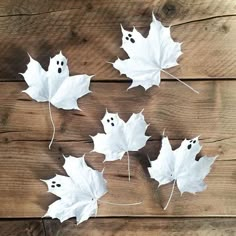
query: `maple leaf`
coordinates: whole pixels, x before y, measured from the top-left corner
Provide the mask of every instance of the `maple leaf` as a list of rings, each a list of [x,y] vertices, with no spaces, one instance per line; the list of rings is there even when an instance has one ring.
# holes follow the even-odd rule
[[[28,65],[25,73],[20,73],[24,78],[29,87],[29,88],[23,91],[23,92],[27,93],[30,97],[39,102],[44,102],[48,101],[56,107],[68,110],[71,109],[79,109],[77,102],[77,98],[81,97],[90,92],[89,90],[90,80],[92,76],[85,75],[79,75],[69,76],[69,71],[66,59],[61,52],[52,58],[51,57],[47,73],[39,63],[30,56],[30,61]]]
[[[63,167],[68,175],[69,176],[57,175],[51,179],[42,181],[46,183],[48,187],[48,191],[61,198],[50,205],[45,217],[48,216],[54,218],[58,218],[62,222],[70,218],[75,216],[78,224],[88,219],[89,217],[97,214],[98,205],[97,203],[102,196],[107,193],[106,181],[103,177],[102,171],[101,173],[88,167],[84,159],[84,156],[78,158],[71,156],[65,158],[65,163]]]
[[[142,112],[137,114],[133,114],[126,123],[121,119],[117,113],[109,113],[107,110],[105,115],[101,121],[103,125],[105,133],[99,133],[95,136],[90,136],[93,140],[94,144],[94,151],[105,155],[105,161],[114,161],[122,158],[126,152],[128,156],[128,171],[129,169],[129,151],[137,151],[143,147],[144,147],[147,141],[150,137],[144,135],[148,126],[144,119]],[[129,173],[129,180],[130,178],[130,171]]]
[[[146,90],[154,85],[159,86],[161,80],[160,73],[161,71],[176,79],[194,91],[198,93],[197,91],[193,89],[188,85],[166,71],[164,69],[170,68],[178,65],[177,61],[178,57],[182,54],[181,49],[181,43],[174,42],[170,34],[170,27],[165,27],[157,20],[153,14],[152,16],[153,20],[150,27],[149,35],[145,38],[137,31],[135,26],[132,31],[127,31],[121,26],[122,33],[123,35],[122,40],[122,44],[121,48],[125,50],[129,57],[129,59],[122,60],[118,58],[113,64],[112,62],[114,68],[120,71],[121,74],[124,74],[128,77],[133,80],[131,85],[129,89],[134,87],[141,86]]]
[[[50,116],[53,128],[53,134],[52,139],[49,145],[49,149],[54,138],[55,132],[55,128],[54,123],[52,117],[50,105],[51,104],[58,108],[61,108],[66,110],[75,109],[79,110],[77,103],[77,99],[85,95],[90,92],[89,88],[91,76],[85,75],[87,74],[79,75],[69,76],[69,71],[66,59],[61,52],[52,58],[51,57],[47,73],[39,63],[30,56],[30,61],[28,65],[25,73],[20,73],[24,78],[29,87],[29,88],[23,91],[23,92],[27,93],[30,97],[38,102],[49,102],[49,108]]]
[[[197,161],[195,160],[196,156],[202,148],[199,143],[198,137],[191,140],[184,140],[179,148],[173,151],[172,150],[168,137],[163,137],[162,142],[162,146],[158,157],[155,161],[150,161],[151,165],[148,169],[151,177],[152,178],[159,182],[159,186],[166,184],[170,182],[174,181],[171,194],[167,204],[164,209],[166,209],[169,203],[173,193],[175,184],[176,182],[178,187],[182,195],[185,192],[193,193],[200,192],[206,189],[207,185],[204,183],[204,179],[210,171],[211,167],[217,157],[202,157]]]

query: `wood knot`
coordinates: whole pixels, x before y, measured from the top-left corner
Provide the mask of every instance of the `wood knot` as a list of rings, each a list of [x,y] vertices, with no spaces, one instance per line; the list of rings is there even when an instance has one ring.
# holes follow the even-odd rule
[[[63,122],[60,127],[60,133],[63,133],[61,134],[65,133],[66,130],[66,126],[65,128],[66,124],[67,123]]]
[[[10,114],[6,113],[2,115],[2,117],[1,122],[3,126],[6,126],[8,121],[9,115]]]
[[[90,3],[89,2],[86,6],[86,10],[89,11],[91,11],[93,9],[93,5]]]
[[[77,36],[77,32],[75,30],[71,29],[70,33],[71,31],[71,38],[76,38]]]
[[[162,10],[165,15],[169,17],[172,16],[174,16],[176,13],[176,6],[172,3],[168,3],[168,2],[163,6]]]
[[[223,24],[220,29],[220,31],[224,33],[228,33],[230,29],[229,26],[228,26],[225,24]]]
[[[3,140],[3,141],[5,144],[9,143],[9,140],[6,136]]]

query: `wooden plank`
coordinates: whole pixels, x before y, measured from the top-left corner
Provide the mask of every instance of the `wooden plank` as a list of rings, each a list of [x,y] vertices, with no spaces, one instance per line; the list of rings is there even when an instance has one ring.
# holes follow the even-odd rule
[[[231,236],[236,234],[236,219],[228,219],[206,218],[182,218],[178,219],[174,218],[170,219],[160,218],[116,218],[110,219],[104,218],[96,219],[92,219],[77,226],[73,220],[60,224],[59,221],[53,220],[45,220],[45,225],[46,231],[48,236],[52,236],[56,235],[60,236],[65,235],[76,236],[80,235],[107,236],[124,236],[122,235],[131,236],[148,236],[152,235],[171,236],[177,235],[182,236],[188,235],[189,236],[205,235],[212,236]]]
[[[183,1],[155,1],[147,0],[143,1],[139,0],[133,0],[126,2],[121,0],[113,1],[104,0],[80,1],[68,0],[65,2],[58,0],[51,1],[45,0],[40,1],[34,0],[29,1],[21,0],[16,2],[12,0],[2,0],[0,4],[0,16],[2,17],[6,16],[23,15],[50,14],[50,13],[67,11],[78,10],[80,11],[80,17],[85,17],[86,14],[108,14],[108,12],[117,13],[109,20],[107,18],[107,24],[117,22],[116,18],[129,19],[131,15],[127,14],[131,11],[135,13],[134,16],[138,23],[142,19],[147,19],[149,13],[153,11],[159,15],[164,20],[168,22],[181,23],[189,21],[199,20],[203,18],[215,17],[235,14],[235,4],[233,1],[227,0],[223,2],[219,0],[212,1],[210,0],[198,0],[197,2],[193,0]]]
[[[0,90],[0,115],[1,119],[0,134],[0,157],[1,161],[0,172],[0,200],[2,204],[0,211],[0,217],[39,217],[44,214],[48,206],[55,198],[46,192],[46,187],[38,180],[52,177],[57,172],[61,172],[63,163],[61,153],[78,156],[84,153],[89,153],[93,147],[89,134],[94,135],[98,132],[102,132],[102,126],[100,122],[106,107],[111,111],[120,113],[121,117],[126,120],[133,112],[138,112],[145,106],[144,114],[149,125],[148,134],[153,136],[144,149],[131,155],[131,167],[132,181],[130,185],[127,179],[127,159],[125,158],[121,161],[105,164],[110,193],[104,199],[115,202],[119,199],[120,203],[126,201],[131,202],[143,200],[143,205],[123,208],[101,204],[99,211],[99,216],[169,215],[192,215],[196,216],[223,215],[236,215],[236,201],[234,197],[236,193],[235,176],[235,116],[236,112],[234,104],[236,97],[234,90],[235,81],[198,81],[189,83],[200,91],[200,95],[196,95],[177,82],[164,82],[160,88],[154,88],[145,93],[142,89],[132,90],[126,93],[127,84],[115,83],[92,83],[93,94],[87,96],[79,101],[84,112],[72,111],[64,111],[53,109],[54,118],[57,129],[56,140],[52,152],[48,150],[48,143],[51,136],[51,128],[46,103],[37,103],[20,92],[26,87],[25,83],[1,83]],[[157,156],[160,145],[160,137],[165,127],[174,147],[177,147],[183,138],[189,138],[201,134],[204,147],[202,155],[220,155],[210,175],[207,179],[208,190],[195,196],[187,194],[180,198],[177,189],[168,211],[163,211],[159,203],[163,204],[167,201],[171,188],[170,184],[156,192],[157,184],[149,180],[146,169],[148,165],[147,154],[153,159]],[[87,159],[92,166],[102,170],[103,155],[95,154],[88,154]]]
[[[125,156],[122,161],[110,162],[103,164],[103,159],[102,155],[94,153],[88,153],[91,149],[91,144],[84,142],[70,142],[58,143],[54,146],[53,150],[49,151],[47,142],[34,141],[32,142],[15,141],[7,144],[0,144],[0,159],[1,163],[0,170],[0,200],[1,204],[0,213],[0,217],[40,217],[46,213],[47,206],[57,199],[52,194],[48,193],[45,184],[39,180],[52,178],[56,174],[65,174],[62,168],[64,160],[61,154],[79,156],[87,152],[86,158],[87,162],[96,169],[101,171],[105,166],[105,177],[108,182],[109,193],[104,196],[102,200],[118,203],[130,203],[143,201],[142,204],[135,206],[113,206],[103,203],[99,203],[98,216],[138,216],[136,215],[152,216],[236,216],[236,201],[235,197],[236,191],[236,180],[235,176],[236,160],[222,160],[219,158],[214,165],[210,174],[205,180],[208,185],[208,189],[201,193],[194,195],[186,193],[181,197],[179,191],[176,189],[169,208],[164,212],[162,208],[166,203],[171,191],[172,185],[167,185],[157,189],[157,183],[149,178],[147,172],[148,162],[146,154],[150,152],[155,153],[151,158],[154,159],[158,152],[160,146],[160,142],[149,142],[146,148],[136,153],[131,153],[131,182],[128,181],[127,170],[127,157]]]
[[[98,132],[103,132],[102,125],[100,121],[104,115],[106,107],[111,112],[118,112],[123,119],[127,120],[132,113],[138,113],[144,108],[145,119],[150,125],[147,131],[148,135],[152,136],[151,140],[160,140],[164,128],[170,139],[179,140],[199,135],[203,135],[200,137],[213,148],[213,153],[219,153],[223,159],[230,159],[234,158],[231,152],[234,152],[236,119],[236,108],[234,105],[236,98],[235,87],[236,81],[197,81],[188,83],[200,92],[200,95],[195,94],[190,90],[178,82],[163,82],[160,88],[155,87],[146,92],[140,88],[127,91],[128,83],[92,83],[91,89],[93,92],[79,100],[79,105],[82,111],[66,111],[53,108],[52,111],[56,127],[56,141],[78,141],[82,140],[91,142],[89,135],[94,135]],[[27,88],[26,83],[16,82],[9,83],[5,82],[0,85],[0,142],[4,143],[8,143],[12,141],[17,141],[51,140],[52,130],[47,103],[38,103],[20,91]]]
[[[34,219],[6,219],[2,220],[1,218],[0,223],[0,231],[2,236],[42,236],[46,235],[44,231],[42,220]]]
[[[18,73],[25,71],[28,60],[27,52],[39,60],[46,69],[50,57],[62,49],[69,59],[69,63],[72,74],[82,73],[95,74],[94,80],[126,80],[125,76],[119,77],[119,72],[113,69],[106,61],[113,61],[119,56],[124,59],[127,55],[120,49],[121,41],[120,22],[130,30],[134,24],[142,33],[147,34],[151,20],[151,11],[155,12],[165,25],[173,25],[172,34],[175,40],[182,41],[184,55],[179,59],[180,66],[169,71],[180,78],[210,78],[214,77],[223,78],[235,78],[236,71],[235,60],[236,54],[235,39],[236,25],[235,20],[236,2],[229,0],[223,2],[219,0],[215,1],[154,1],[148,0],[144,2],[140,0],[124,1],[120,0],[115,3],[111,1],[75,1],[71,0],[67,2],[55,1],[44,1],[35,3],[36,0],[28,1],[18,1],[17,5],[14,1],[6,0],[1,3],[0,16],[0,49],[1,53],[0,64],[1,78],[5,80],[22,79]]]

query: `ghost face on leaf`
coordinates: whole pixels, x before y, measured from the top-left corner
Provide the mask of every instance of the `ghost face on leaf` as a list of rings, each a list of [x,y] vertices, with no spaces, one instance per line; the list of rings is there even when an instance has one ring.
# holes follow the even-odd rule
[[[39,102],[48,102],[51,121],[53,126],[53,134],[51,142],[49,146],[50,147],[54,138],[55,132],[55,128],[52,117],[50,105],[51,104],[58,108],[61,108],[67,110],[75,109],[79,110],[77,103],[77,99],[85,95],[90,92],[89,88],[91,76],[85,74],[81,75],[69,76],[69,71],[66,59],[61,52],[52,58],[50,58],[50,62],[48,67],[48,71],[45,71],[37,61],[30,57],[30,61],[27,67],[26,72],[21,74],[24,78],[29,87],[25,90],[23,92],[27,93],[31,98]]]
[[[173,181],[173,185],[171,194],[169,199],[166,205],[165,210],[167,208],[173,194],[175,183],[177,183],[178,188],[182,194],[185,192],[193,193],[200,192],[205,190],[207,186],[204,182],[204,178],[209,174],[211,167],[217,157],[209,157],[205,156],[196,161],[196,156],[200,151],[202,147],[200,146],[198,137],[190,140],[186,140],[186,139],[182,142],[180,147],[173,151],[169,142],[168,137],[163,137],[162,142],[162,146],[158,157],[155,161],[150,161],[151,167],[148,168],[151,178],[152,178],[159,182],[159,186],[169,183]]]
[[[61,198],[50,205],[45,217],[48,216],[54,218],[58,218],[62,222],[72,217],[76,217],[77,222],[78,224],[86,220],[91,216],[96,216],[98,207],[98,202],[101,197],[107,193],[106,181],[103,177],[103,173],[92,169],[87,165],[84,159],[84,156],[78,158],[71,156],[65,158],[65,163],[63,167],[68,175],[68,176],[57,175],[53,178],[48,180],[42,180],[48,185],[48,191],[55,195]]]
[[[125,50],[129,57],[128,59],[122,60],[118,58],[113,64],[112,62],[114,68],[120,71],[121,74],[124,74],[128,77],[133,80],[130,88],[136,87],[140,85],[146,90],[154,85],[159,86],[161,80],[160,76],[162,72],[176,79],[194,91],[198,93],[197,91],[193,89],[188,85],[180,80],[176,77],[164,70],[178,65],[177,60],[182,53],[181,48],[181,43],[174,42],[170,34],[170,27],[165,27],[157,20],[153,13],[152,22],[150,28],[149,35],[145,38],[137,31],[135,26],[132,31],[127,31],[121,25],[122,35],[122,44],[121,48]]]
[[[149,137],[145,135],[146,130],[148,126],[144,119],[142,112],[137,114],[133,114],[126,123],[121,119],[117,113],[109,113],[107,110],[105,115],[101,121],[103,125],[105,133],[99,133],[95,136],[90,136],[93,140],[94,144],[94,152],[101,153],[105,155],[105,161],[113,161],[122,159],[123,155],[127,153],[128,158],[128,162],[129,180],[130,178],[129,155],[129,151],[137,151],[146,145],[146,143]]]

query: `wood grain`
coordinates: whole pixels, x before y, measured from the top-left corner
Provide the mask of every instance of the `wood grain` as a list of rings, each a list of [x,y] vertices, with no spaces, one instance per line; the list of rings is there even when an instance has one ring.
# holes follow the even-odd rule
[[[122,235],[131,236],[148,236],[152,235],[171,236],[186,236],[184,235],[193,236],[198,236],[202,235],[213,236],[232,236],[236,234],[236,219],[203,218],[199,218],[195,219],[191,218],[180,218],[182,219],[174,218],[170,219],[160,218],[116,218],[110,219],[104,218],[96,219],[92,219],[82,224],[77,226],[73,220],[60,224],[59,221],[54,220],[45,220],[45,226],[47,235],[50,236],[58,235],[59,236],[65,235],[76,236],[80,235],[89,236],[91,235],[96,236],[124,236]]]
[[[120,49],[121,41],[120,22],[129,30],[135,25],[146,36],[151,20],[151,11],[166,25],[172,25],[172,34],[174,39],[183,43],[183,50],[184,54],[179,60],[180,66],[174,68],[169,71],[182,79],[209,78],[235,78],[236,70],[235,59],[236,55],[235,38],[236,26],[235,22],[236,2],[228,0],[223,2],[219,0],[215,1],[171,1],[136,0],[128,1],[78,1],[70,0],[66,3],[59,1],[48,1],[44,0],[39,3],[35,0],[23,1],[1,0],[0,15],[0,62],[1,80],[18,80],[23,78],[17,73],[25,71],[28,60],[27,51],[47,69],[49,57],[62,50],[68,58],[70,69],[72,74],[84,73],[95,74],[94,80],[127,80],[123,75],[119,77],[119,73],[106,61],[114,61],[117,57],[126,58],[126,54]]]
[[[170,193],[172,185],[167,185],[157,189],[157,183],[149,178],[147,172],[147,168],[149,165],[146,154],[151,151],[156,154],[155,156],[150,156],[154,159],[158,152],[160,146],[160,142],[149,142],[146,148],[138,152],[131,153],[131,182],[129,183],[127,174],[127,157],[125,156],[121,161],[102,163],[103,159],[102,155],[94,153],[88,153],[91,149],[91,144],[84,142],[67,142],[55,144],[53,150],[49,151],[47,142],[34,141],[30,142],[14,141],[7,144],[0,144],[0,155],[1,159],[0,174],[0,200],[1,204],[0,213],[0,217],[40,217],[45,214],[48,206],[56,199],[52,194],[48,193],[45,184],[39,179],[48,179],[53,177],[57,173],[65,174],[62,168],[64,160],[61,154],[79,156],[87,152],[86,160],[92,167],[101,171],[105,166],[105,177],[108,182],[109,193],[104,196],[102,200],[118,203],[130,203],[143,201],[142,205],[134,206],[113,206],[103,203],[99,203],[99,207],[98,216],[154,216],[236,216],[236,201],[235,197],[236,191],[236,160],[217,160],[214,165],[210,174],[205,180],[208,185],[208,189],[201,193],[194,195],[185,193],[181,198],[179,191],[176,189],[169,208],[165,211],[161,209],[166,203]]]
[[[0,220],[0,235],[3,236],[44,236],[45,234],[43,226],[42,220],[34,219],[11,219],[13,220],[7,219],[3,219],[5,220]]]
[[[190,90],[178,82],[163,82],[160,88],[154,87],[146,92],[140,88],[127,91],[128,83],[92,83],[91,89],[93,92],[79,100],[79,105],[82,111],[66,111],[53,108],[52,111],[54,120],[56,127],[56,141],[84,141],[91,142],[89,135],[94,135],[98,132],[103,132],[102,125],[100,121],[104,115],[106,107],[111,112],[118,112],[121,117],[126,120],[130,117],[132,113],[138,113],[144,108],[144,114],[146,121],[151,124],[147,130],[147,134],[151,136],[151,140],[160,140],[164,129],[166,129],[166,134],[173,140],[180,140],[200,135],[202,140],[213,148],[213,154],[218,153],[224,159],[233,159],[235,141],[236,115],[236,108],[234,105],[236,98],[235,89],[236,81],[218,81],[203,81],[189,82],[189,84],[200,92],[200,95],[195,94]],[[8,144],[12,141],[34,141],[38,140],[49,141],[51,138],[52,130],[47,103],[38,103],[20,91],[28,87],[24,82],[14,82],[8,83],[1,83],[0,90],[0,142]]]
[[[236,230],[236,109],[235,105],[236,69],[236,2],[229,0],[200,0],[196,1],[152,0],[111,1],[105,0],[40,0],[1,0],[0,5],[0,184],[0,218],[11,218],[0,221],[0,235],[8,236],[101,235],[216,235],[236,235]],[[120,23],[127,29],[131,30],[134,25],[144,36],[148,34],[152,11],[165,26],[171,25],[171,33],[175,41],[183,42],[182,49],[184,53],[179,59],[179,66],[168,71],[180,78],[199,91],[201,95],[196,95],[181,84],[172,80],[163,74],[163,81],[160,88],[152,88],[146,92],[140,88],[125,91],[132,82],[105,62],[116,60],[117,56],[123,59],[128,57],[120,47],[121,43]],[[65,174],[62,167],[64,160],[61,154],[79,156],[86,152],[86,160],[94,169],[102,170],[105,166],[105,177],[108,182],[109,192],[101,200],[117,203],[130,203],[142,201],[140,206],[114,206],[99,202],[98,216],[78,226],[73,219],[61,224],[57,220],[39,219],[46,212],[48,205],[58,198],[47,192],[45,184],[39,179],[48,179],[57,174]],[[79,100],[79,105],[82,111],[65,111],[52,108],[56,129],[56,138],[50,152],[48,146],[52,133],[47,104],[34,102],[25,94],[20,92],[28,87],[18,72],[24,72],[28,61],[27,51],[47,69],[49,58],[60,50],[68,57],[71,74],[95,74],[91,87],[92,93]],[[162,210],[171,192],[171,184],[157,188],[157,183],[149,178],[147,171],[149,164],[147,154],[153,161],[159,154],[161,135],[165,128],[174,149],[178,147],[184,138],[191,138],[200,134],[203,149],[200,155],[219,156],[206,180],[209,189],[196,195],[186,194],[181,195],[176,188],[167,212]],[[103,163],[103,155],[89,152],[93,149],[93,143],[89,136],[103,131],[100,120],[103,116],[106,108],[111,112],[117,112],[126,121],[132,113],[140,112],[144,108],[145,119],[150,125],[147,132],[151,137],[145,148],[131,154],[131,183],[127,182],[127,156],[120,161]],[[214,216],[226,218],[210,218]],[[22,218],[16,221],[15,217]]]

